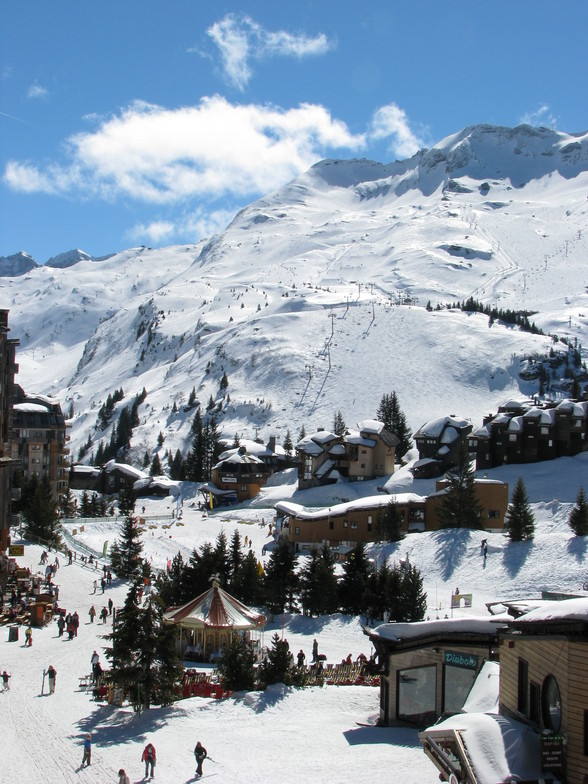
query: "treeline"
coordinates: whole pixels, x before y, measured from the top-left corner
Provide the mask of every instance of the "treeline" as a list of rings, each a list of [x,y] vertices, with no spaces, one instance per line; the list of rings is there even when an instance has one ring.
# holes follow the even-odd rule
[[[426,609],[426,596],[419,570],[407,562],[391,567],[385,562],[377,566],[367,557],[365,543],[357,544],[341,567],[341,575],[337,577],[335,556],[328,546],[313,548],[299,569],[297,556],[286,540],[280,540],[270,554],[264,570],[251,549],[244,554],[240,533],[236,528],[229,543],[223,530],[214,544],[206,543],[194,551],[186,563],[180,552],[176,555],[168,572],[156,578],[158,593],[166,606],[183,604],[208,590],[212,574],[216,575],[221,586],[245,604],[266,608],[269,613],[298,612],[313,616],[340,612],[382,619],[386,616],[395,621],[414,621],[423,619]]]
[[[490,326],[496,320],[519,327],[523,331],[541,335],[545,334],[535,323],[529,321],[529,316],[533,315],[534,311],[504,309],[493,306],[483,304],[470,296],[467,300],[445,305],[437,304],[435,310],[439,311],[443,309],[459,309],[466,312],[475,312],[482,313],[488,316]],[[433,310],[430,300],[427,305],[427,310]]]

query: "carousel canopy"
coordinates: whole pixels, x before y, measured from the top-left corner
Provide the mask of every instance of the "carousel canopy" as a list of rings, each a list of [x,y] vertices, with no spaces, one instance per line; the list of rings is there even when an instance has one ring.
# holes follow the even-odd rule
[[[214,581],[212,587],[200,596],[181,606],[169,608],[164,614],[164,619],[182,626],[192,628],[250,630],[264,627],[266,620],[265,616],[250,609],[219,587],[218,583]]]

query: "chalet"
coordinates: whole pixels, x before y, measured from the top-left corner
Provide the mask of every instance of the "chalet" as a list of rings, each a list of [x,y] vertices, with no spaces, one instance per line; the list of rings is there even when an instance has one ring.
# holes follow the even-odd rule
[[[383,494],[357,499],[353,501],[315,510],[308,509],[296,503],[284,501],[278,502],[275,506],[278,525],[296,552],[302,552],[316,546],[327,545],[343,558],[358,542],[374,542],[377,536],[377,517],[386,511],[390,504],[394,504],[400,517],[402,529],[409,531],[424,530],[425,498],[414,493],[404,493],[393,496]]]
[[[414,463],[412,470],[415,478],[432,478],[441,475],[456,464],[460,441],[465,440],[472,430],[472,424],[467,420],[450,416],[445,416],[426,423],[415,433],[414,440],[419,452],[419,460]]]
[[[469,435],[469,447],[476,457],[476,465],[478,469],[495,467],[507,463],[524,463],[555,459],[560,456],[577,454],[588,447],[588,402],[582,401],[564,400],[557,404],[549,403],[538,405],[532,401],[510,401],[499,408],[497,414],[485,417],[482,426]]]
[[[387,431],[382,423],[375,420],[365,420],[359,423],[357,431],[348,431],[342,437],[328,431],[320,430],[302,439],[295,447],[298,456],[299,490],[332,483],[343,477],[351,481],[362,481],[390,475],[394,472],[395,458],[395,449],[399,442],[397,436]]]
[[[505,518],[509,501],[509,484],[501,481],[482,478],[475,478],[474,483],[474,488],[477,501],[481,507],[482,527],[489,532],[504,530]],[[448,480],[444,478],[436,481],[436,492],[426,497],[424,518],[426,530],[436,530],[441,527],[437,513],[448,490]]]
[[[285,501],[278,502],[275,506],[278,525],[296,552],[301,552],[324,544],[344,555],[360,542],[374,542],[378,537],[378,517],[386,512],[391,504],[395,507],[402,531],[409,533],[427,530],[437,530],[439,526],[437,511],[447,490],[447,480],[438,480],[437,492],[427,497],[411,493],[389,495],[382,493],[319,509],[308,509],[296,503]],[[489,531],[502,531],[508,504],[508,484],[497,480],[475,479],[476,496],[482,508],[483,528]]]
[[[205,506],[209,507],[229,505],[252,499],[258,494],[271,475],[294,465],[296,461],[281,446],[277,445],[275,436],[271,436],[267,445],[260,441],[243,440],[239,446],[227,449],[220,454],[218,463],[212,468],[211,481],[200,487]]]
[[[211,479],[213,484],[218,490],[235,494],[238,502],[254,498],[266,483],[270,473],[265,463],[258,457],[248,454],[245,445],[221,454],[219,462],[213,467]]]

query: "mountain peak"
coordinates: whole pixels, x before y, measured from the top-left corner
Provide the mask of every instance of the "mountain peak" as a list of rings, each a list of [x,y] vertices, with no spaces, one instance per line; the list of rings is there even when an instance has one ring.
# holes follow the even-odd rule
[[[23,275],[40,265],[30,255],[23,251],[17,253],[6,257],[0,257],[0,277],[15,277]]]

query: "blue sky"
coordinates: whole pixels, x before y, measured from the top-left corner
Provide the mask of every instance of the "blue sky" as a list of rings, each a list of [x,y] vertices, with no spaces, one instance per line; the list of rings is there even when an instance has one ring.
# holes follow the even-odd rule
[[[0,256],[26,250],[39,262],[77,246],[95,257],[136,245],[162,246],[196,241],[223,228],[238,209],[283,184],[322,158],[366,157],[385,162],[406,157],[471,124],[484,123],[512,126],[525,122],[575,133],[588,129],[588,3],[538,0],[403,0],[261,2],[202,2],[198,0],[26,0],[2,3],[0,23]]]

